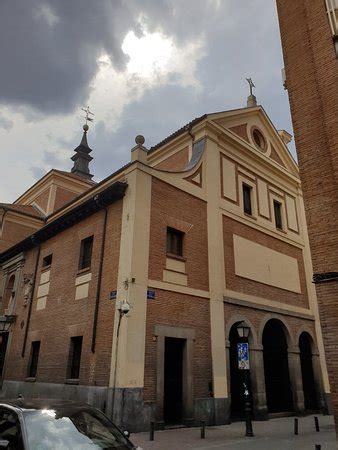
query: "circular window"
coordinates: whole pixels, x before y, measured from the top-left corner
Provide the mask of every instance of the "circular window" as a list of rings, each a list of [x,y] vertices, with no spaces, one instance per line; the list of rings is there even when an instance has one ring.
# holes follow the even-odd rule
[[[263,151],[266,149],[266,142],[264,137],[261,132],[257,129],[255,127],[252,132],[252,137],[256,147]]]

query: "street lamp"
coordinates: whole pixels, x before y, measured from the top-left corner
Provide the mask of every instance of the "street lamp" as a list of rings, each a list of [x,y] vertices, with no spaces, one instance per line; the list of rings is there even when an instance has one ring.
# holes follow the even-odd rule
[[[7,315],[3,316],[0,316],[0,333],[4,332],[8,332],[11,326],[11,325],[15,320],[16,316],[12,315]]]
[[[249,372],[250,368],[249,357],[249,348],[248,339],[250,332],[250,327],[244,320],[238,324],[237,329],[238,334],[240,338],[241,342],[237,344],[238,360],[238,368],[244,372],[243,392],[244,394],[244,407],[246,427],[246,436],[250,437],[254,436],[253,431],[251,417],[251,406],[249,384]]]

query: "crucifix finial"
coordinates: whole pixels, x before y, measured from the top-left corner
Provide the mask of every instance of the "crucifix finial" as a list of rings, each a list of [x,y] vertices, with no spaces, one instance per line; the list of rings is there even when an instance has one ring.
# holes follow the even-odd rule
[[[247,105],[248,107],[257,106],[257,101],[255,96],[253,93],[253,88],[255,88],[255,86],[251,78],[246,78],[247,83],[248,82],[250,90],[250,94],[248,97],[247,101]]]
[[[250,95],[253,95],[252,87],[253,89],[255,86],[251,78],[246,78],[247,83],[248,82],[250,89]]]
[[[82,116],[86,121],[84,126],[83,127],[84,131],[88,131],[89,127],[88,126],[88,121],[91,122],[93,122],[94,119],[88,116],[94,116],[94,115],[90,110],[88,105],[87,108],[81,108],[81,110],[85,112],[84,116]]]

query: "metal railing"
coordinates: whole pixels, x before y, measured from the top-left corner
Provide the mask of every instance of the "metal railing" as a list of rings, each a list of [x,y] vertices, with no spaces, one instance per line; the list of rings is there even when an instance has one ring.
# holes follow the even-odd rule
[[[333,36],[338,36],[338,0],[325,0],[327,13],[330,26],[332,33]]]

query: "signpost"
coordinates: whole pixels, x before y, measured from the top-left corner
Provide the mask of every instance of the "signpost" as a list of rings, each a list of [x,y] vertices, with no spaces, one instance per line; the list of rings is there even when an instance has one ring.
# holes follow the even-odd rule
[[[251,401],[250,396],[249,373],[250,366],[249,355],[249,345],[247,341],[250,330],[249,326],[245,322],[241,322],[237,328],[240,338],[247,342],[241,342],[237,344],[237,352],[238,366],[239,370],[243,371],[244,377],[243,385],[244,403],[244,407],[246,426],[246,436],[250,437],[254,436],[253,431],[251,417]]]

